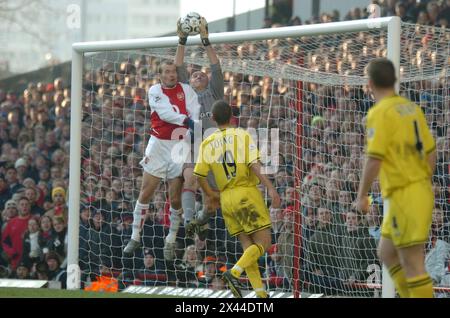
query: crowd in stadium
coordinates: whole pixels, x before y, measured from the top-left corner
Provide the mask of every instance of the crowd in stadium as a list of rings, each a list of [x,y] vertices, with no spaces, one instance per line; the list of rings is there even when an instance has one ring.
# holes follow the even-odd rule
[[[372,0],[371,3],[378,5],[380,9],[379,16],[399,16],[403,22],[412,23],[417,23],[422,25],[439,26],[449,27],[450,19],[450,2],[446,0],[439,1],[431,0]],[[305,24],[333,22],[335,21],[364,19],[370,15],[365,8],[354,7],[342,18],[338,10],[334,10],[331,12],[325,12],[318,16],[305,21]],[[288,25],[298,25],[303,23],[299,17],[292,17],[289,21]],[[270,27],[272,26],[270,17],[265,22],[265,26]]]
[[[288,82],[255,76],[225,72],[225,99],[240,110],[240,116],[235,118],[236,125],[243,128],[280,128],[280,170],[270,176],[283,199],[282,209],[270,210],[273,224],[273,245],[261,262],[263,276],[268,277],[271,287],[292,290],[295,216],[296,200],[301,199],[301,279],[310,290],[331,293],[338,291],[361,292],[354,283],[366,282],[368,265],[377,264],[376,245],[379,240],[383,206],[378,189],[374,188],[370,212],[364,217],[352,211],[351,204],[355,198],[363,156],[364,132],[363,119],[371,103],[367,89],[308,84],[303,87],[302,142],[301,153],[296,138],[296,123],[299,119],[292,88]],[[148,139],[149,123],[146,96],[147,88],[156,82],[151,75],[157,73],[158,59],[143,56],[135,59],[102,65],[95,71],[85,73],[83,104],[84,117],[82,127],[82,202],[80,212],[80,238],[79,259],[84,281],[97,275],[112,275],[119,279],[121,288],[130,284],[165,285],[177,281],[178,286],[193,286],[224,289],[219,273],[235,262],[241,251],[238,243],[227,235],[221,216],[212,219],[207,239],[184,239],[183,227],[179,233],[177,262],[165,262],[163,254],[164,238],[168,230],[168,201],[163,182],[158,190],[147,214],[143,233],[144,247],[137,258],[123,258],[122,249],[131,235],[132,211],[143,179],[139,162]],[[69,160],[70,130],[70,86],[59,77],[52,83],[30,83],[24,92],[0,92],[0,208],[1,212],[0,278],[59,280],[64,288],[66,276]],[[449,273],[441,263],[442,255],[434,251],[436,246],[449,245],[450,163],[450,93],[447,77],[438,82],[412,82],[401,91],[423,107],[437,139],[438,163],[434,180],[436,201],[431,239],[428,248],[435,275],[431,275],[437,284],[450,284]],[[382,56],[387,49],[383,38],[366,36],[360,57],[348,53],[353,42],[340,43],[334,52],[322,55],[317,51],[306,57],[304,63],[307,68],[339,74],[351,75],[373,57]],[[449,26],[450,1],[393,1],[380,2],[382,16],[399,15],[403,21],[434,26]],[[421,41],[410,43],[411,68],[426,64],[437,65],[448,63],[426,42],[434,37],[428,30]],[[243,44],[216,49],[223,58],[227,53],[248,58],[254,51],[251,45]],[[277,50],[276,43],[269,44],[267,59],[289,60],[296,53]],[[313,18],[305,23],[341,21],[338,11]],[[368,16],[364,9],[354,8],[342,20],[360,19]],[[301,177],[301,198],[297,197],[295,179]],[[421,94],[420,89],[432,87],[434,94]],[[292,18],[290,24],[302,24],[299,18]],[[302,158],[300,171],[297,161],[300,153]],[[201,196],[198,192],[198,209],[201,204]]]

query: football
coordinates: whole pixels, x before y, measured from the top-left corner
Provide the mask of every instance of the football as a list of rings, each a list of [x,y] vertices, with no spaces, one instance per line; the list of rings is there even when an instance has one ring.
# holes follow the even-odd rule
[[[198,13],[194,12],[189,12],[185,17],[181,18],[180,25],[181,23],[181,28],[183,32],[189,35],[195,35],[199,34],[200,30],[199,28],[201,19],[201,17]]]

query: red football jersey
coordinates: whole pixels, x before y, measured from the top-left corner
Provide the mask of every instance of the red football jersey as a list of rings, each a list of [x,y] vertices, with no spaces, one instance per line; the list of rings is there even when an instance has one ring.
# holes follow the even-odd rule
[[[163,88],[161,85],[162,92],[168,97],[171,104],[173,108],[177,113],[181,114],[188,115],[186,104],[186,97],[183,88],[179,82],[175,87],[171,88]],[[151,120],[152,128],[151,135],[164,140],[172,140],[172,133],[175,129],[179,129],[181,127],[179,125],[168,123],[160,119],[160,117],[155,110],[151,115]]]

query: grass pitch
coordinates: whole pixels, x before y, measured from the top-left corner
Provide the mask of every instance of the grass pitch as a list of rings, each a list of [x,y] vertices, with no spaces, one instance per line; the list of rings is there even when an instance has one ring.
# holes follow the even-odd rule
[[[135,294],[125,293],[88,292],[81,290],[63,290],[55,289],[37,288],[39,289],[31,288],[0,288],[0,298],[174,298],[166,295],[162,296],[158,295]]]

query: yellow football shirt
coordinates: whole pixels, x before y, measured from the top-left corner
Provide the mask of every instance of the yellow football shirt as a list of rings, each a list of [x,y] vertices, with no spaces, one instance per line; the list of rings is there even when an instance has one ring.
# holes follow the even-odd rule
[[[200,147],[197,162],[194,169],[194,174],[201,177],[206,177],[209,171],[212,171],[219,191],[243,186],[244,187],[254,186],[258,184],[259,180],[255,174],[250,170],[250,165],[259,160],[260,156],[257,146],[248,132],[239,128],[228,128],[226,129],[218,130],[203,141]]]
[[[388,197],[395,189],[404,187],[412,183],[431,177],[431,171],[427,159],[428,155],[435,149],[435,142],[427,125],[426,119],[420,107],[404,97],[396,95],[382,99],[368,111],[367,122],[366,140],[367,144],[366,152],[368,156],[383,160],[380,173],[380,183],[383,196]]]

